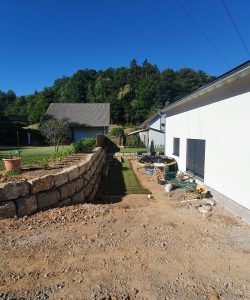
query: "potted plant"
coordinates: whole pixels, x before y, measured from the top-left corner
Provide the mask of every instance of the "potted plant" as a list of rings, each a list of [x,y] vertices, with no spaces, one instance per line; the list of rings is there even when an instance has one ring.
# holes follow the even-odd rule
[[[4,158],[2,159],[4,163],[5,169],[6,171],[10,171],[15,170],[20,171],[21,169],[21,150],[16,150],[13,152],[9,152],[9,156],[8,158]]]

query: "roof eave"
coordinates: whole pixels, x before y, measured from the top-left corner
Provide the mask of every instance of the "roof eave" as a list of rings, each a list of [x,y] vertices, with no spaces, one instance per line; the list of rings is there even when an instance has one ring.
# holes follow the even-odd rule
[[[199,88],[190,94],[182,98],[170,105],[162,109],[161,112],[163,113],[173,109],[179,106],[187,103],[193,100],[202,95],[204,95],[214,90],[232,82],[237,80],[238,79],[246,76],[250,74],[250,62],[247,62],[245,67],[244,68],[240,68],[231,72],[227,73],[216,79],[210,83],[204,86]]]

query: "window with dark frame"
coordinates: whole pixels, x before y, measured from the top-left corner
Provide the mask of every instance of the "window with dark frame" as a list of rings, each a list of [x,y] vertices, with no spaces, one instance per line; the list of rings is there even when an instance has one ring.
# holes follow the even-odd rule
[[[179,156],[180,144],[180,138],[173,138],[173,155],[178,156]]]

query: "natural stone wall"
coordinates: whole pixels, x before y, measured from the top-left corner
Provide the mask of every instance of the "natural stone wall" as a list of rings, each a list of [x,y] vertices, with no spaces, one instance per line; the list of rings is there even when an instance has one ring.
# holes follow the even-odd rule
[[[87,154],[87,159],[81,161],[76,165],[66,168],[55,174],[47,175],[29,180],[21,180],[16,182],[0,183],[0,218],[29,215],[37,211],[53,207],[83,202],[89,202],[93,200],[99,187],[102,167],[106,159],[106,155],[102,148],[95,148],[92,154]]]

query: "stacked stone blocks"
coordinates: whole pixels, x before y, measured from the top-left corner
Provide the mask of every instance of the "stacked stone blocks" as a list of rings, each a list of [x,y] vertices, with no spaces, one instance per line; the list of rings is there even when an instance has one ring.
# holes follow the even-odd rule
[[[101,178],[101,171],[106,159],[105,151],[100,148],[95,148],[93,153],[87,154],[87,158],[83,161],[79,161],[78,165],[70,166],[55,174],[51,174],[28,180],[21,180],[17,182],[0,183],[0,218],[7,218],[17,216],[29,215],[41,210],[47,209],[51,207],[59,207],[71,204],[89,202],[93,200],[98,190]]]

